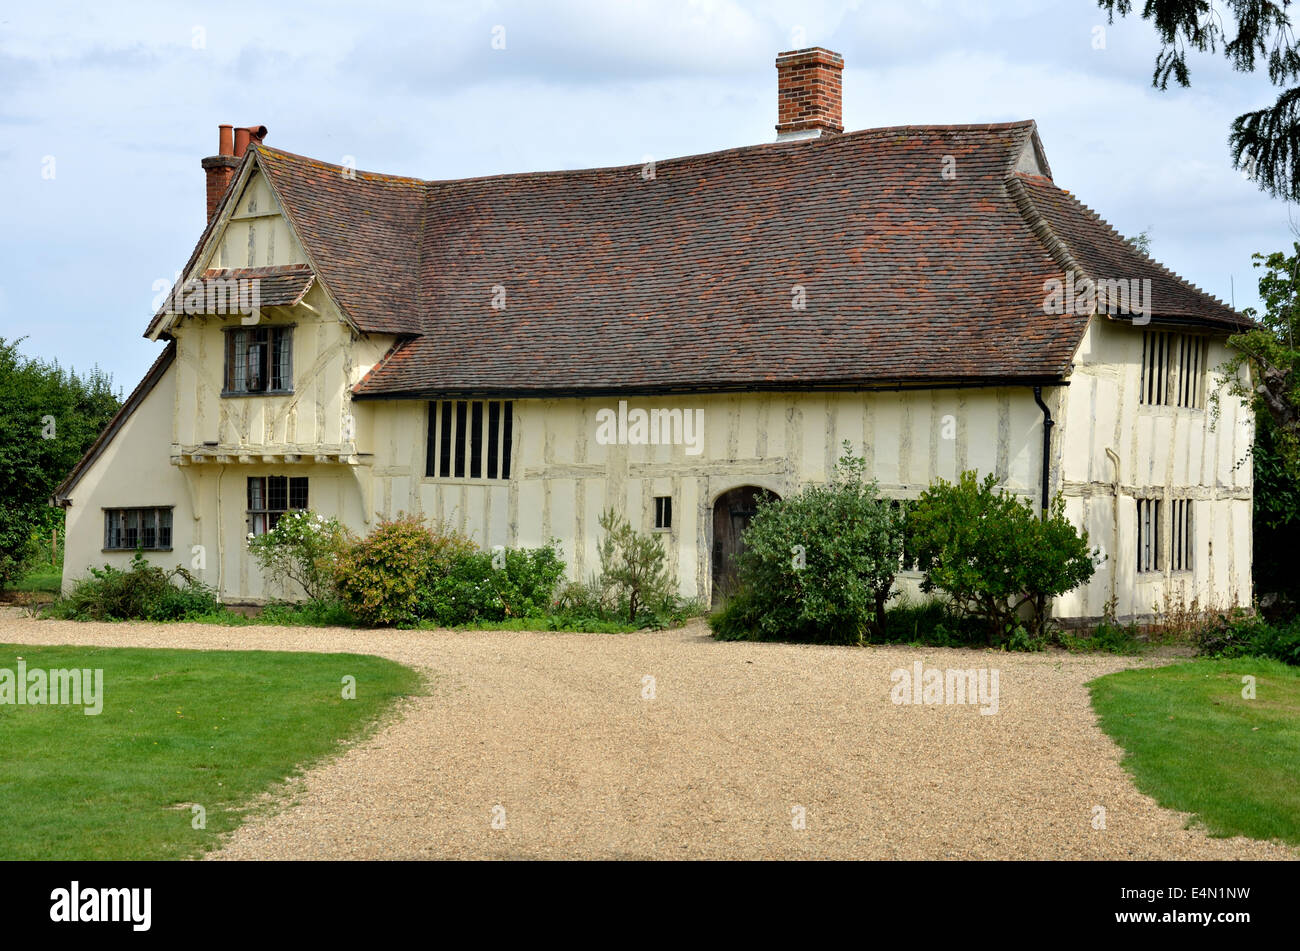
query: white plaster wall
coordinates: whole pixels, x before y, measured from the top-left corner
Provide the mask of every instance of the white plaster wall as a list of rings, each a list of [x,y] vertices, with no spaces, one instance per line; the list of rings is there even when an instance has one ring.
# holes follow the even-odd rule
[[[1113,593],[1120,616],[1149,615],[1167,603],[1196,603],[1200,609],[1251,603],[1251,550],[1252,472],[1248,454],[1253,441],[1253,419],[1248,405],[1221,389],[1217,419],[1210,398],[1218,387],[1214,368],[1228,358],[1223,338],[1209,338],[1201,409],[1141,405],[1139,401],[1143,327],[1095,319],[1079,349],[1069,386],[1062,393],[1059,487],[1065,492],[1070,519],[1088,530],[1094,543],[1102,546],[1107,557],[1091,583],[1058,601],[1057,613],[1073,616],[1098,616]],[[1136,571],[1137,498],[1162,498],[1162,550],[1168,555],[1170,502],[1178,498],[1194,499],[1193,526],[1194,565],[1191,571],[1171,572],[1167,556],[1161,573]],[[1119,469],[1107,453],[1108,449],[1118,457]],[[1115,518],[1118,481],[1118,526]]]

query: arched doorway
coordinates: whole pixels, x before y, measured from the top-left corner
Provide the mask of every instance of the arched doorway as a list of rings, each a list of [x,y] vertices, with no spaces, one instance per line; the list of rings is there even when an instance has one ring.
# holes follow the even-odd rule
[[[743,534],[755,514],[759,500],[774,500],[779,497],[769,490],[755,486],[741,486],[722,493],[714,502],[712,525],[713,540],[712,563],[712,600],[715,606],[730,596],[736,586],[736,558],[744,549]]]

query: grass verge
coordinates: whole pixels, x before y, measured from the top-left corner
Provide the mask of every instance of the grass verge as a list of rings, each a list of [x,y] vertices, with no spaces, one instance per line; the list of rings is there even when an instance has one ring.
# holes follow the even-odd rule
[[[241,822],[252,802],[310,764],[338,750],[342,741],[366,734],[396,699],[418,691],[422,680],[415,671],[386,659],[366,655],[241,651],[213,651],[0,645],[0,669],[16,670],[19,657],[32,669],[102,668],[104,705],[100,714],[88,717],[81,706],[0,704],[0,860],[174,859],[195,857],[212,848]],[[355,677],[355,699],[343,699],[343,677]],[[205,828],[196,828],[195,804],[205,811]]]
[[[1293,845],[1300,844],[1300,744],[1300,670],[1272,660],[1248,657],[1229,660],[1203,660],[1152,669],[1122,671],[1093,680],[1088,686],[1103,729],[1125,749],[1123,762],[1139,789],[1167,808],[1193,813],[1212,836],[1242,835],[1258,839],[1279,839]],[[1243,677],[1254,677],[1255,699],[1244,698]]]

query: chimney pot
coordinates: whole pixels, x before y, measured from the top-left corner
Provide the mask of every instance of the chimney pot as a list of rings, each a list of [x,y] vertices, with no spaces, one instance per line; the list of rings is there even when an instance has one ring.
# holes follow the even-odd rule
[[[237,127],[223,123],[219,128],[219,154],[202,159],[201,164],[206,174],[206,204],[207,218],[210,222],[234,179],[236,171],[250,144],[261,144],[268,131],[265,126]]]
[[[776,126],[778,141],[811,138],[842,133],[841,86],[843,59],[841,54],[819,47],[779,53],[776,60],[778,75],[778,122]]]

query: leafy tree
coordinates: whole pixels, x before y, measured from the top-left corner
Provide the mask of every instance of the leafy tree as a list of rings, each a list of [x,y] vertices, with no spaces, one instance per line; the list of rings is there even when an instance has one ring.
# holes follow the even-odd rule
[[[1041,519],[1032,503],[996,489],[996,477],[990,474],[981,482],[974,471],[966,471],[954,485],[941,479],[924,492],[908,517],[909,539],[924,573],[923,591],[944,591],[958,612],[985,622],[990,644],[1015,635],[1022,609],[1028,611],[1028,631],[1037,636],[1044,634],[1050,600],[1089,580],[1096,569],[1085,531],[1081,536],[1064,515],[1064,498],[1058,494],[1047,517]]]
[[[0,337],[0,589],[15,579],[32,555],[33,543],[38,534],[48,538],[50,528],[61,524],[61,513],[49,507],[49,498],[120,407],[120,399],[112,392],[109,377],[96,368],[83,376],[52,363],[22,356],[19,351],[20,340],[9,341]]]
[[[1293,243],[1293,253],[1289,256],[1281,252],[1254,255],[1255,267],[1263,266],[1265,271],[1259,282],[1259,292],[1265,308],[1262,314],[1250,307],[1243,312],[1257,322],[1256,328],[1229,337],[1229,358],[1216,369],[1229,392],[1250,402],[1258,417],[1267,417],[1271,428],[1268,454],[1281,464],[1294,484],[1300,484],[1300,371],[1300,351],[1296,348],[1300,332],[1300,243]],[[1212,399],[1212,410],[1218,412],[1218,393]]]
[[[744,537],[745,548],[737,560],[741,588],[714,623],[715,632],[722,638],[788,639],[856,644],[882,634],[885,610],[902,555],[902,516],[879,496],[876,484],[865,480],[865,460],[852,454],[851,445],[845,441],[842,455],[827,484],[811,484],[783,500],[761,501]]]
[[[1300,49],[1288,19],[1289,0],[1222,0],[1236,29],[1232,36],[1215,0],[1145,0],[1140,17],[1152,21],[1162,45],[1155,59],[1152,84],[1163,91],[1171,78],[1182,87],[1190,86],[1190,73],[1186,60],[1188,50],[1221,52],[1237,72],[1253,72],[1262,65],[1273,85],[1283,88],[1273,105],[1238,116],[1232,123],[1229,141],[1234,167],[1246,170],[1268,194],[1293,200],[1300,198],[1300,88]],[[1116,14],[1123,17],[1132,12],[1132,0],[1097,0],[1112,23]]]

